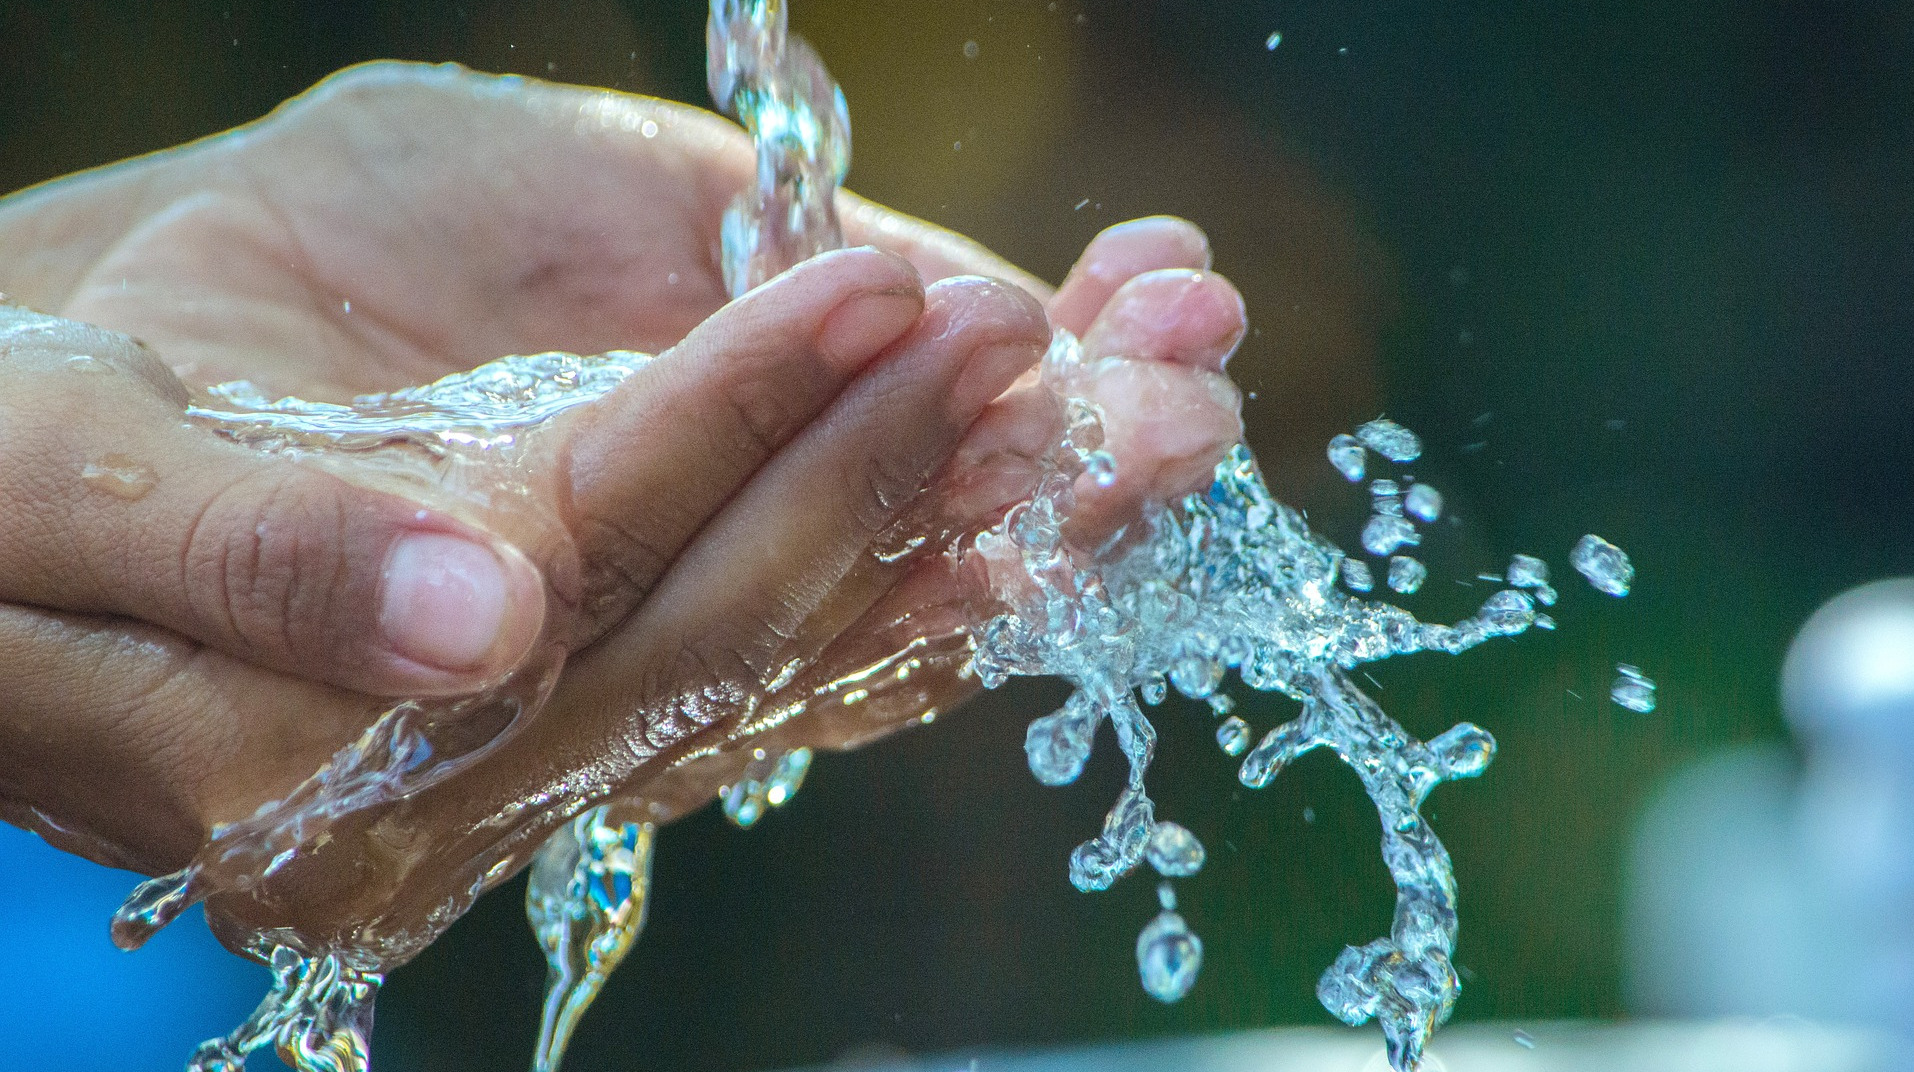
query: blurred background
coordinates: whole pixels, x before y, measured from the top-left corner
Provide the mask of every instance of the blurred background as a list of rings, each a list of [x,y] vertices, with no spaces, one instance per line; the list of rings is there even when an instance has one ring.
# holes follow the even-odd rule
[[[1487,593],[1457,584],[1529,551],[1564,574],[1561,628],[1452,659],[1430,655],[1369,667],[1386,709],[1424,738],[1465,717],[1494,731],[1502,751],[1485,778],[1440,788],[1426,810],[1454,856],[1462,895],[1460,1022],[1791,1009],[1697,1005],[1629,950],[1628,929],[1691,886],[1736,882],[1735,868],[1657,877],[1720,843],[1716,826],[1669,832],[1707,807],[1669,804],[1690,764],[1759,754],[1731,783],[1766,780],[1782,814],[1800,769],[1777,686],[1787,644],[1817,606],[1854,584],[1914,571],[1914,7],[1824,0],[1613,0],[1601,4],[1360,0],[794,0],[793,18],[843,83],[855,128],[854,189],[970,235],[1055,281],[1099,228],[1146,213],[1180,213],[1209,230],[1219,268],[1245,291],[1254,329],[1232,367],[1271,487],[1350,548],[1368,504],[1322,457],[1328,437],[1386,411],[1429,444],[1414,473],[1443,489],[1455,519],[1424,546],[1433,579],[1408,608],[1452,621]],[[1180,1005],[1159,1006],[1137,986],[1133,941],[1156,907],[1148,878],[1083,896],[1064,877],[1068,851],[1096,831],[1122,775],[1110,748],[1067,790],[1038,787],[1023,763],[1023,724],[1059,702],[1057,689],[1022,681],[927,727],[816,765],[795,804],[740,832],[710,809],[662,833],[650,929],[579,1032],[574,1069],[744,1070],[965,1049],[1087,1043],[1327,1021],[1313,985],[1342,946],[1382,934],[1393,902],[1371,806],[1348,771],[1319,753],[1261,792],[1242,790],[1199,705],[1165,711],[1152,795],[1209,846],[1209,865],[1179,887],[1183,913],[1206,941],[1202,980]],[[255,118],[339,67],[381,57],[444,61],[705,103],[701,0],[145,0],[125,3],[6,0],[0,13],[0,192],[209,134]],[[0,828],[0,1049],[75,1072],[177,1068],[192,1043],[237,1021],[264,979],[195,931],[126,958],[107,946],[105,917],[134,878],[64,858],[16,831]],[[381,1001],[374,1063],[408,1071],[523,1069],[535,1029],[543,965],[521,918],[522,879],[497,891],[392,981]],[[1635,595],[1617,602],[1567,577],[1566,550],[1588,530],[1626,547],[1639,569]],[[1635,663],[1660,683],[1660,709],[1638,716],[1604,699],[1617,662]],[[1287,716],[1284,704],[1236,689],[1258,733]]]

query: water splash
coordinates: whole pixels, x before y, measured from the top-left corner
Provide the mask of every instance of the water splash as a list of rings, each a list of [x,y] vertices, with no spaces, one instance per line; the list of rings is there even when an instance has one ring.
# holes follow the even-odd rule
[[[1547,584],[1525,574],[1454,626],[1423,622],[1396,606],[1347,594],[1374,588],[1369,568],[1309,531],[1297,513],[1273,498],[1244,446],[1224,458],[1207,493],[1149,506],[1125,543],[1092,555],[1064,539],[1079,476],[1101,484],[1115,478],[1078,340],[1059,331],[1039,376],[1069,416],[1034,494],[963,550],[996,563],[998,615],[972,623],[972,671],[990,688],[1015,675],[1060,676],[1075,687],[1062,709],[1033,721],[1024,743],[1033,774],[1048,785],[1078,778],[1106,721],[1130,773],[1100,832],[1071,854],[1068,876],[1082,890],[1105,889],[1147,859],[1164,876],[1194,875],[1205,855],[1194,833],[1158,819],[1144,784],[1157,734],[1136,699],[1160,704],[1170,688],[1210,704],[1224,751],[1240,753],[1253,733],[1218,688],[1232,669],[1247,686],[1300,701],[1298,716],[1270,730],[1243,759],[1238,780],[1259,789],[1302,754],[1326,747],[1356,771],[1381,816],[1383,857],[1398,893],[1389,935],[1345,950],[1319,980],[1318,998],[1348,1024],[1379,1020],[1396,1070],[1415,1069],[1430,1033],[1448,1017],[1461,987],[1450,958],[1456,938],[1455,886],[1448,854],[1418,810],[1437,784],[1482,773],[1496,748],[1488,732],[1463,722],[1426,742],[1415,740],[1354,685],[1348,673],[1365,662],[1426,650],[1458,653],[1488,640],[1554,624],[1534,609]],[[243,444],[316,458],[356,454],[440,490],[479,489],[511,499],[520,444],[550,415],[602,395],[648,358],[550,354],[508,359],[428,387],[335,406],[266,398],[240,383],[191,415]],[[739,294],[806,257],[842,244],[833,195],[850,162],[845,100],[808,46],[788,32],[783,0],[712,0],[708,37],[712,96],[754,135],[758,181],[726,210],[721,237],[727,288]],[[559,664],[555,655],[478,698],[397,704],[292,795],[220,830],[187,870],[142,885],[115,919],[115,939],[132,946],[208,892],[247,889],[350,812],[420,791],[484,753],[541,703]],[[551,965],[537,1068],[555,1069],[573,1027],[642,929],[654,831],[632,801],[591,807],[554,834],[537,856],[526,908]],[[274,965],[275,988],[238,1032],[202,1046],[192,1072],[239,1072],[245,1053],[270,1043],[301,1072],[362,1071],[381,965],[414,953],[436,930],[343,950],[302,948],[293,936],[259,936],[253,953]],[[1137,939],[1139,977],[1153,997],[1174,1002],[1196,983],[1203,951],[1163,883],[1163,910]],[[1362,545],[1378,557],[1416,544],[1442,507],[1433,487],[1377,480]],[[810,754],[761,755],[724,793],[727,816],[746,826],[797,788]],[[1329,460],[1352,483],[1364,479],[1370,453],[1400,464],[1421,456],[1421,441],[1402,425],[1381,418],[1331,442]],[[1571,559],[1602,590],[1625,595],[1632,570],[1616,548],[1590,536]],[[441,930],[470,900],[435,917]]]
[[[533,1063],[534,1072],[555,1072],[579,1021],[615,968],[624,960],[645,924],[656,830],[640,801],[623,801],[590,808],[551,835],[534,858],[527,891],[526,911],[549,967],[540,1030]]]
[[[201,1044],[188,1062],[185,1072],[245,1072],[246,1054],[272,1044],[282,1061],[301,1072],[365,1072],[369,1067],[369,1044],[373,1023],[373,1000],[384,977],[379,971],[354,965],[349,957],[333,954],[309,958],[263,937],[251,952],[270,965],[274,979],[272,987],[251,1016],[230,1035]]]
[[[348,406],[264,397],[249,383],[224,384],[212,391],[216,406],[192,406],[188,419],[242,445],[326,464],[345,457],[439,497],[475,493],[499,511],[539,512],[518,468],[525,444],[552,416],[610,391],[650,357],[616,351],[593,357],[552,353],[509,357],[419,388],[357,399]],[[446,779],[487,753],[545,701],[562,663],[562,647],[546,641],[512,677],[479,694],[458,698],[402,701],[380,712],[366,730],[284,798],[266,803],[243,820],[217,825],[187,868],[140,883],[112,918],[112,938],[121,948],[135,949],[191,905],[220,893],[250,891],[357,811],[406,798]],[[202,1047],[192,1072],[242,1067],[244,1053],[270,1043],[300,1072],[364,1069],[364,1040],[384,965],[403,962],[431,941],[483,891],[477,883],[458,902],[443,907],[424,927],[389,932],[363,926],[347,948],[315,946],[292,934],[256,935],[250,954],[273,965],[277,981],[252,1017],[236,1033]]]

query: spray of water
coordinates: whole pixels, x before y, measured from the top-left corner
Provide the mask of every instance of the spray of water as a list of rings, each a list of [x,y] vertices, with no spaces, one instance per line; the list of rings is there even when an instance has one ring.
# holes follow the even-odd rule
[[[1113,472],[1080,345],[1061,331],[1043,360],[1040,377],[1069,417],[1032,496],[960,552],[989,560],[997,614],[971,623],[972,669],[987,688],[1019,675],[1059,676],[1075,688],[1062,708],[1031,723],[1024,744],[1032,773],[1047,785],[1069,784],[1082,772],[1099,729],[1107,722],[1130,773],[1100,832],[1071,854],[1068,878],[1083,891],[1105,889],[1147,860],[1162,877],[1162,910],[1137,939],[1138,974],[1147,993],[1174,1002],[1197,982],[1203,946],[1178,913],[1168,880],[1198,873],[1205,849],[1187,828],[1157,818],[1145,785],[1157,734],[1143,707],[1162,703],[1171,688],[1209,705],[1223,752],[1243,755],[1240,782],[1259,789],[1304,753],[1325,747],[1353,769],[1380,813],[1383,857],[1398,893],[1388,935],[1342,951],[1317,986],[1324,1007],[1347,1023],[1380,1022],[1393,1068],[1409,1072],[1456,1001],[1456,890],[1449,856],[1419,810],[1437,784],[1482,773],[1496,749],[1488,732],[1463,722],[1425,742],[1410,736],[1350,679],[1361,664],[1425,650],[1453,653],[1554,622],[1537,607],[1556,602],[1542,560],[1517,555],[1501,588],[1473,616],[1452,625],[1426,623],[1392,604],[1357,597],[1375,587],[1370,567],[1310,532],[1297,512],[1273,499],[1246,447],[1229,452],[1206,493],[1150,506],[1118,548],[1089,554],[1064,538],[1079,478],[1107,482]],[[193,418],[258,449],[321,456],[389,457],[396,447],[436,487],[483,487],[493,499],[531,498],[515,466],[525,440],[555,413],[603,395],[649,358],[641,354],[515,356],[420,389],[335,406],[264,398],[244,384],[228,385]],[[405,798],[452,775],[500,741],[542,704],[562,661],[555,645],[503,685],[474,698],[398,703],[291,795],[217,831],[188,868],[141,885],[114,919],[115,939],[132,948],[197,899],[250,888],[354,812]],[[842,244],[832,198],[850,163],[846,102],[810,47],[789,32],[783,0],[712,0],[708,34],[711,94],[754,136],[758,180],[726,211],[722,231],[726,285],[739,294],[803,259]],[[655,830],[641,801],[624,800],[590,806],[554,832],[533,861],[526,909],[550,967],[535,1070],[555,1070],[574,1027],[643,928]],[[468,899],[437,912],[429,927],[391,934],[368,928],[349,946],[316,948],[292,933],[255,934],[249,952],[273,966],[275,986],[234,1034],[201,1046],[189,1072],[240,1072],[247,1052],[269,1045],[300,1072],[364,1071],[374,998],[386,967],[411,957],[463,911],[483,887],[475,883]],[[1376,477],[1361,542],[1397,593],[1415,592],[1428,572],[1408,549],[1443,509],[1434,487]],[[727,817],[744,827],[791,797],[810,765],[808,749],[763,752],[720,794]],[[1352,482],[1364,479],[1374,454],[1390,464],[1414,461],[1422,452],[1418,437],[1393,421],[1374,420],[1329,444],[1329,461]],[[1249,688],[1291,696],[1302,711],[1249,746],[1254,733],[1220,689],[1231,671]],[[1576,547],[1571,561],[1600,591],[1625,595],[1633,571],[1620,549],[1591,535]],[[1633,671],[1617,683],[1617,701],[1639,710],[1653,703],[1653,683]]]

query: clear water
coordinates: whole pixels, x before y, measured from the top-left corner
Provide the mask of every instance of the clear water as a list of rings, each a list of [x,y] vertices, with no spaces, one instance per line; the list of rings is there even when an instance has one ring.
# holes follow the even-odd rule
[[[1115,477],[1096,406],[1085,400],[1088,368],[1077,339],[1059,332],[1041,366],[1041,382],[1062,399],[1070,418],[1031,500],[1015,507],[969,549],[1021,577],[994,593],[1003,612],[971,624],[971,668],[987,688],[1019,675],[1059,676],[1075,688],[1060,710],[1032,721],[1024,744],[1032,773],[1045,784],[1065,785],[1079,777],[1106,722],[1130,775],[1099,831],[1072,853],[1066,873],[1082,891],[1105,889],[1146,860],[1165,880],[1198,874],[1206,852],[1189,829],[1157,818],[1146,784],[1157,732],[1140,703],[1159,705],[1171,690],[1208,703],[1219,748],[1242,757],[1240,783],[1260,789],[1302,754],[1326,748],[1353,769],[1380,813],[1383,857],[1398,894],[1388,934],[1338,955],[1317,985],[1323,1006],[1350,1025],[1378,1020],[1399,1072],[1416,1068],[1430,1033],[1449,1016],[1461,986],[1450,958],[1457,937],[1456,890],[1448,854],[1419,810],[1437,784],[1482,773],[1495,753],[1493,737],[1465,721],[1425,742],[1406,733],[1349,676],[1366,662],[1428,650],[1452,653],[1552,622],[1536,608],[1555,602],[1541,561],[1521,555],[1477,613],[1452,625],[1424,622],[1397,606],[1356,596],[1376,587],[1370,566],[1309,531],[1299,514],[1273,498],[1246,447],[1229,452],[1206,493],[1148,507],[1131,540],[1093,556],[1063,539],[1079,476],[1104,484]],[[542,355],[508,358],[424,388],[336,406],[263,398],[240,383],[191,416],[256,448],[380,465],[437,493],[470,490],[531,503],[515,460],[546,418],[603,394],[648,359],[641,354]],[[131,948],[195,901],[217,892],[248,890],[354,811],[404,798],[455,773],[539,708],[560,666],[556,644],[511,680],[479,697],[399,703],[290,796],[218,831],[188,869],[141,885],[114,920],[115,939]],[[708,37],[712,96],[750,130],[758,149],[757,182],[726,211],[722,231],[727,285],[738,294],[806,257],[842,244],[832,196],[850,161],[845,100],[809,47],[788,32],[782,0],[712,0]],[[550,966],[536,1069],[555,1069],[575,1025],[643,927],[655,832],[641,801],[609,801],[586,809],[552,835],[534,859],[526,909]],[[361,1071],[382,973],[434,939],[485,887],[476,881],[469,896],[410,930],[390,933],[368,926],[346,949],[283,933],[256,934],[250,952],[273,965],[276,983],[255,1014],[232,1035],[201,1047],[193,1072],[238,1072],[247,1052],[269,1045],[301,1072]],[[1414,592],[1427,569],[1403,553],[1442,512],[1440,492],[1405,477],[1377,477],[1360,542],[1399,593]],[[1163,882],[1162,909],[1137,938],[1138,977],[1150,995],[1175,1002],[1197,984],[1203,951]],[[758,754],[721,796],[726,816],[745,827],[792,796],[810,765],[809,750]],[[1377,464],[1414,462],[1423,448],[1412,431],[1379,418],[1331,441],[1328,460],[1353,483]],[[1220,690],[1231,671],[1248,688],[1287,695],[1300,710],[1259,738]],[[1633,572],[1619,548],[1588,536],[1570,559],[1599,591],[1625,595]],[[490,733],[447,735],[450,724],[490,726]]]

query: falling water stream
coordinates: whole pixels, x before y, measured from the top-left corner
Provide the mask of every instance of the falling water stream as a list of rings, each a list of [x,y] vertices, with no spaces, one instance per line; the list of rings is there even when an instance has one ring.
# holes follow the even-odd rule
[[[1170,881],[1198,873],[1206,851],[1189,829],[1158,817],[1145,785],[1157,734],[1145,710],[1175,692],[1207,703],[1219,748],[1241,759],[1240,783],[1260,789],[1304,753],[1327,748],[1355,772],[1380,813],[1383,858],[1398,893],[1388,934],[1342,951],[1317,984],[1323,1006],[1350,1025],[1379,1021],[1392,1068],[1414,1070],[1432,1031],[1448,1018],[1461,988],[1451,957],[1457,937],[1456,888],[1448,854],[1419,809],[1436,785],[1482,773],[1496,751],[1490,733],[1466,721],[1422,742],[1389,717],[1350,677],[1364,663],[1425,650],[1456,654],[1491,639],[1555,625],[1546,610],[1558,600],[1542,559],[1518,554],[1478,612],[1454,625],[1426,623],[1391,603],[1362,597],[1378,586],[1370,566],[1309,531],[1301,515],[1272,497],[1246,447],[1230,450],[1207,492],[1150,506],[1119,550],[1089,554],[1064,539],[1078,478],[1108,479],[1114,460],[1101,450],[1101,411],[1085,397],[1091,368],[1074,337],[1059,331],[1041,366],[1041,383],[1058,396],[1069,418],[1031,497],[960,551],[989,560],[997,615],[971,623],[971,669],[986,688],[1016,676],[1056,676],[1074,687],[1063,707],[1030,723],[1024,746],[1032,774],[1047,786],[1075,781],[1106,721],[1130,774],[1101,829],[1071,854],[1067,876],[1082,891],[1105,889],[1146,861],[1161,877],[1161,911],[1138,936],[1138,970],[1144,990],[1165,1002],[1182,998],[1199,978],[1203,945],[1178,913]],[[490,502],[531,501],[517,460],[551,417],[609,391],[650,358],[618,353],[511,357],[428,386],[339,406],[263,398],[246,384],[225,385],[191,418],[261,450],[376,460],[402,454],[440,487],[485,489]],[[538,711],[562,664],[558,645],[549,645],[509,681],[476,697],[398,703],[289,796],[216,831],[187,869],[143,883],[114,918],[114,938],[129,949],[205,896],[251,889],[355,812],[404,799],[459,772]],[[758,146],[757,180],[726,212],[722,227],[725,279],[734,296],[842,240],[832,198],[850,163],[846,102],[811,48],[789,32],[783,0],[712,0],[708,36],[710,88],[719,107],[739,118]],[[554,1070],[579,1019],[643,929],[656,830],[643,801],[611,799],[589,805],[551,835],[532,861],[526,911],[550,967],[535,1070]],[[351,941],[320,946],[281,931],[253,935],[248,951],[273,967],[273,989],[234,1034],[202,1045],[189,1072],[241,1072],[247,1052],[269,1045],[300,1072],[363,1072],[377,989],[385,971],[417,954],[495,878],[490,873],[421,928],[389,933],[370,926]],[[1372,476],[1374,467],[1415,462],[1422,445],[1409,429],[1379,418],[1331,441],[1327,460],[1352,483],[1367,479],[1372,511],[1359,540],[1392,592],[1415,593],[1429,572],[1411,553],[1443,508],[1439,491],[1404,475]],[[744,828],[792,797],[810,765],[811,752],[758,749],[720,796],[725,815]],[[1250,689],[1279,692],[1301,704],[1297,716],[1257,736],[1221,689],[1231,671]],[[1624,596],[1634,573],[1621,549],[1590,535],[1568,557],[1597,591]],[[1653,709],[1654,683],[1625,665],[1612,693],[1623,707]]]

